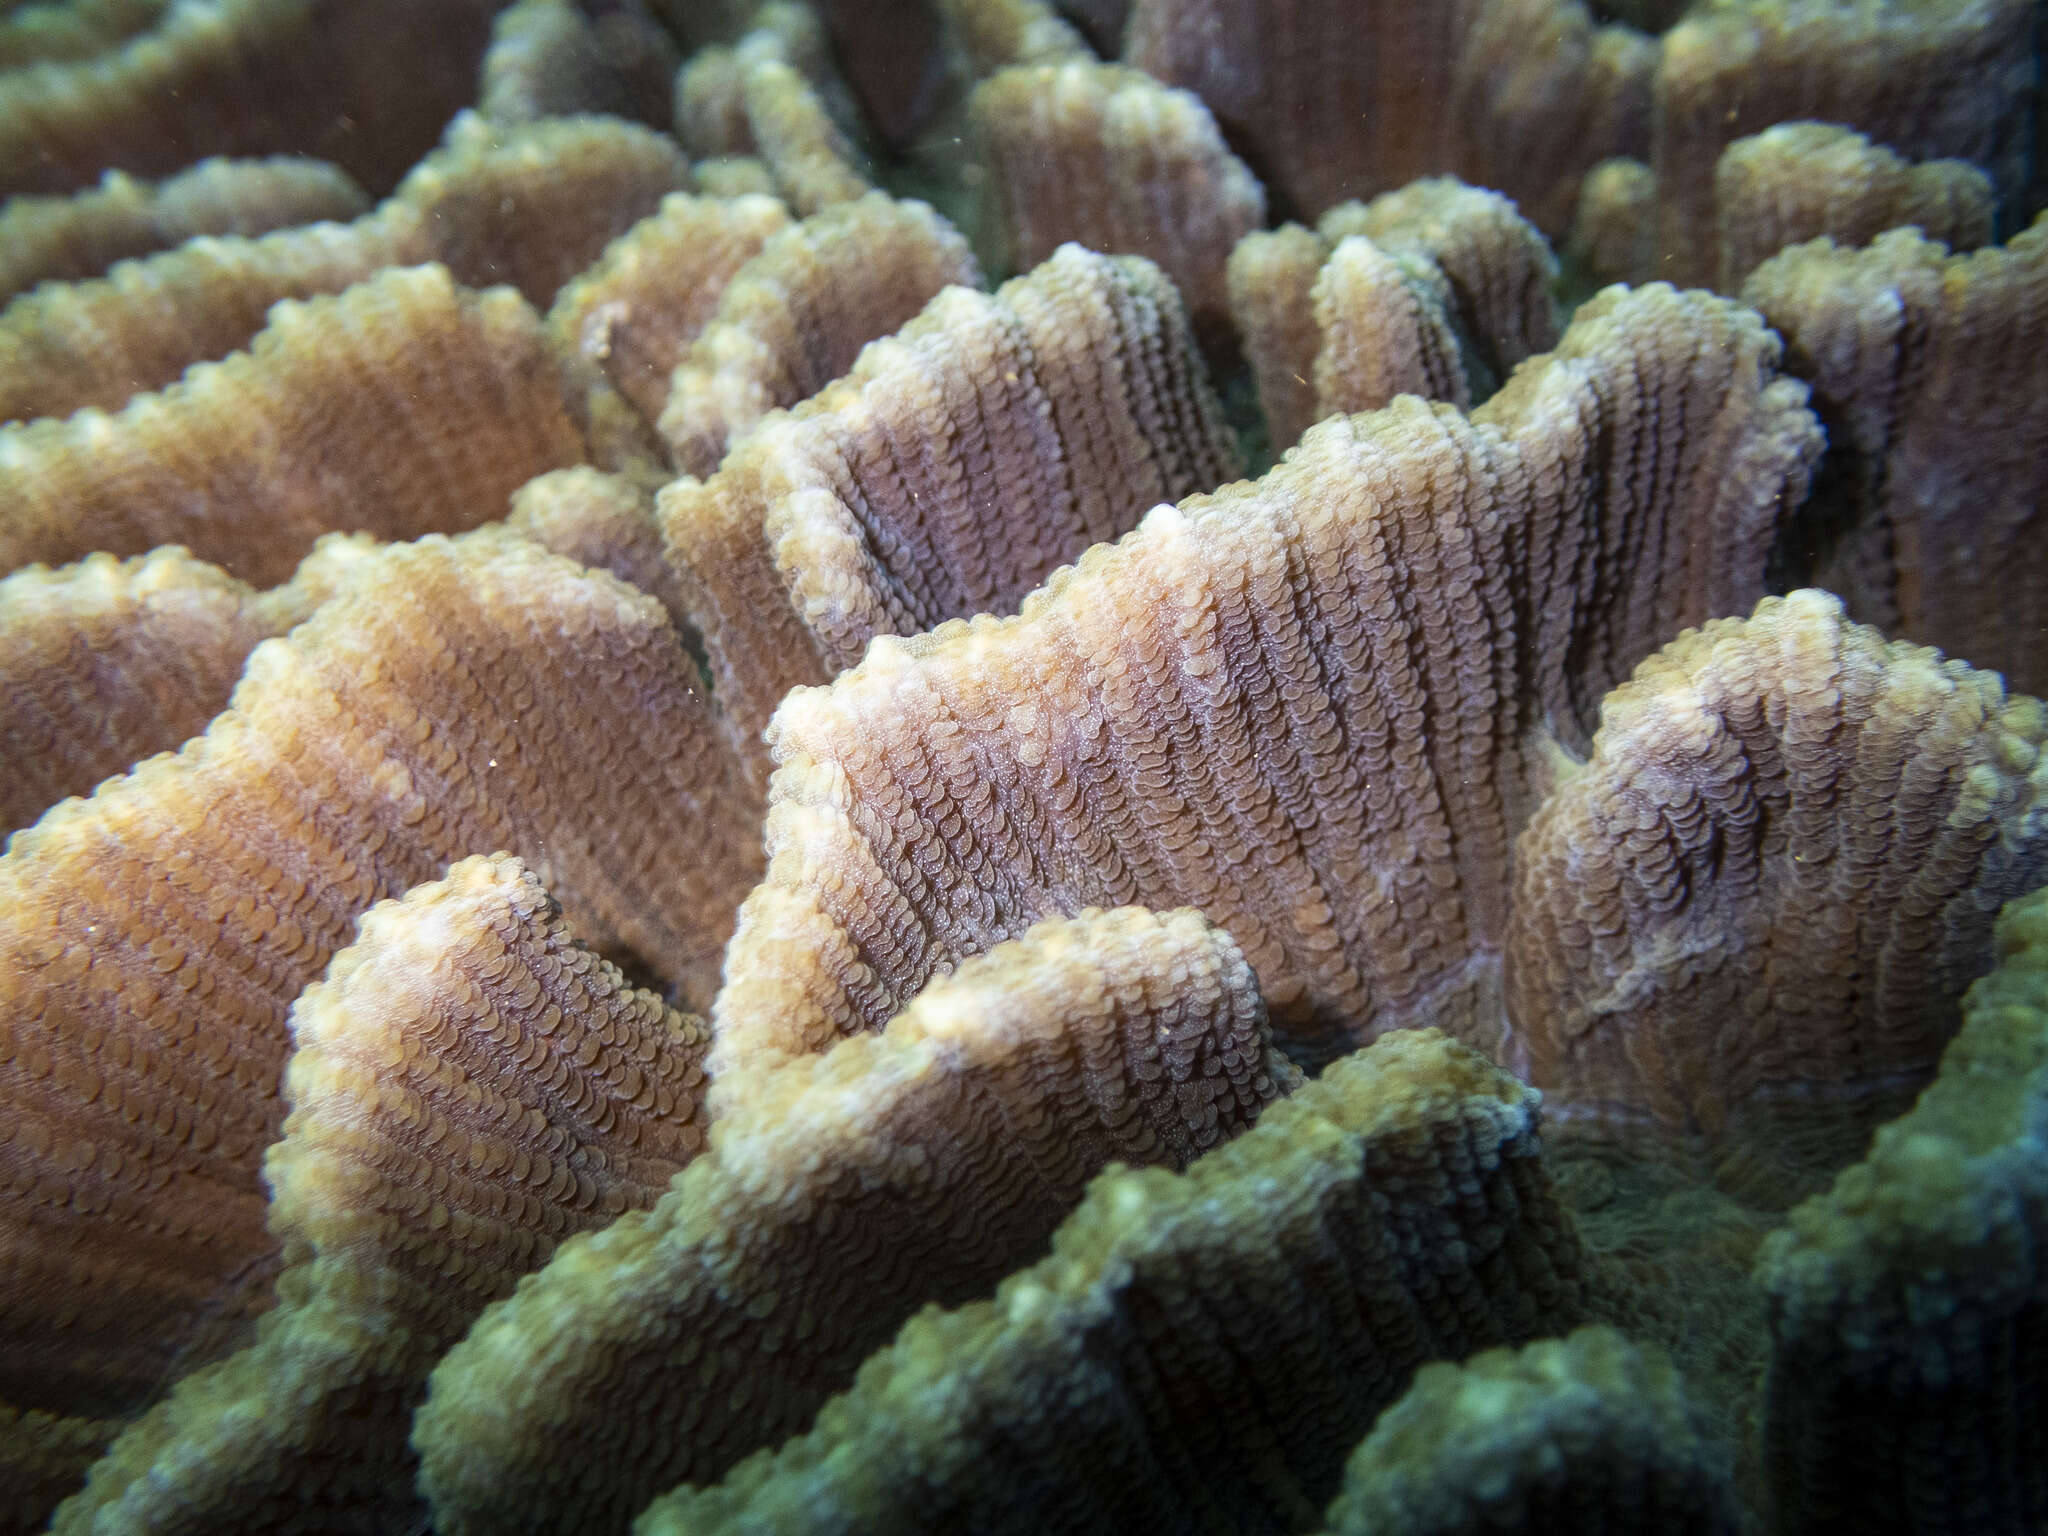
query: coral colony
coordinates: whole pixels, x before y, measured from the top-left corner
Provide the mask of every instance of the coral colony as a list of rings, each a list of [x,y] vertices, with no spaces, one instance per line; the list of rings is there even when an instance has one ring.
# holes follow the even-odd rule
[[[81,0],[0,8],[0,1530],[5,1533],[916,1533],[2041,1532],[2048,1519],[2048,710],[2048,262],[2032,0],[814,0]]]

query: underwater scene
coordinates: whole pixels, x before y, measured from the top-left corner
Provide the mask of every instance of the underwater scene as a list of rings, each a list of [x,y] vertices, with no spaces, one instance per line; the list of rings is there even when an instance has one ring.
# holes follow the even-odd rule
[[[2037,1536],[2048,1531],[2048,337],[2048,184],[2038,0],[0,0],[0,1535],[129,1536],[1212,1536]]]

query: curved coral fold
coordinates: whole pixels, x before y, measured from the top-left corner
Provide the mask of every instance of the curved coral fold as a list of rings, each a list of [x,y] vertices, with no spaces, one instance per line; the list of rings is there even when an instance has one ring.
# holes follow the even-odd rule
[[[1580,178],[1596,161],[1645,148],[1655,46],[1627,28],[1595,26],[1587,7],[1564,0],[1490,0],[1484,4],[1333,3],[1319,0],[1134,0],[1126,40],[1125,61],[1200,96],[1288,214],[1306,219],[1348,198],[1368,197],[1423,176],[1451,172],[1513,195],[1542,227],[1555,230],[1569,216]]]
[[[822,682],[855,661],[875,634],[911,633],[947,618],[1012,607],[1060,563],[1127,530],[1147,506],[1229,478],[1238,461],[1171,285],[1148,263],[1069,249],[990,296],[958,288],[942,293],[896,335],[866,347],[845,379],[750,433],[709,481],[679,480],[663,490],[658,505],[678,579],[704,636],[722,712],[741,751],[766,779],[763,727],[791,686]]]
[[[604,0],[587,6],[576,0],[521,0],[498,13],[480,70],[477,109],[481,115],[497,123],[526,122],[551,117],[601,113],[656,124],[667,121],[670,85],[679,65],[675,47],[663,25],[637,0]]]
[[[1908,230],[1893,230],[1862,251],[1839,250],[1825,240],[1788,250],[1753,272],[1742,293],[1787,338],[1789,366],[1808,380],[1831,439],[1830,461],[1805,520],[1819,559],[1818,581],[1847,596],[1854,616],[2001,671],[2016,689],[2048,693],[2048,549],[2039,513],[2048,490],[2048,394],[2042,369],[2048,356],[2048,218],[2002,245],[1958,256]]]
[[[1943,0],[1939,3],[1841,5],[1810,0],[1699,6],[1663,38],[1657,64],[1654,152],[1659,218],[1656,273],[1685,281],[1711,280],[1717,259],[1714,189],[1718,162],[1726,146],[1786,119],[1816,119],[1858,131],[1911,160],[1960,159],[1984,168],[2001,203],[2018,205],[2027,179],[2034,107],[2033,9],[2028,0]]]
[[[168,252],[118,263],[103,277],[39,288],[12,301],[0,317],[0,418],[11,421],[64,416],[88,407],[116,411],[139,392],[171,385],[192,363],[218,359],[249,345],[275,302],[336,293],[374,276],[383,267],[428,261],[431,253],[415,214],[390,201],[349,224],[319,223],[254,237],[198,237]]]
[[[87,793],[97,782],[198,733],[227,703],[247,654],[261,639],[285,632],[316,609],[370,544],[365,538],[327,537],[284,586],[260,593],[173,545],[122,562],[103,554],[57,571],[32,566],[0,580],[0,836],[30,822],[64,796]]]
[[[1771,1298],[1773,1347],[1763,1418],[1776,1522],[1786,1531],[1862,1528],[1979,1535],[2039,1530],[2048,1516],[2048,1488],[2041,1475],[2048,1438],[2039,1388],[2047,1350],[2048,1268],[2042,1257],[2048,1222],[2048,1168],[2040,1152],[2048,1126],[2048,892],[2008,906],[1998,925],[1999,966],[1968,991],[1963,1022],[1932,1084],[1909,1115],[1878,1132],[1869,1157],[1840,1175],[1828,1192],[1803,1204],[1766,1244],[1756,1279]]]
[[[1346,203],[1328,210],[1318,222],[1318,232],[1332,245],[1352,235],[1364,235],[1390,254],[1424,259],[1441,274],[1448,291],[1448,305],[1477,395],[1491,394],[1524,359],[1555,346],[1560,330],[1559,308],[1552,291],[1557,278],[1557,262],[1540,232],[1506,196],[1449,177],[1431,177],[1381,195],[1364,204]]]
[[[346,221],[367,212],[366,196],[343,172],[323,162],[293,156],[256,160],[209,159],[158,184],[144,183],[110,170],[93,189],[61,197],[16,197],[0,206],[0,300],[8,299],[40,282],[92,277],[119,260],[170,248],[198,235],[253,235],[321,220]]]
[[[876,634],[913,634],[951,618],[1010,611],[1059,565],[1128,531],[1145,508],[1233,478],[1239,463],[1172,286],[1149,263],[1105,258],[1072,245],[991,296],[956,288],[940,295],[910,325],[864,350],[852,374],[795,414],[763,426],[744,452],[762,467],[766,535],[789,595],[831,673],[856,663]],[[949,443],[947,458],[907,450],[919,438]]]
[[[391,548],[359,563],[313,619],[253,652],[229,710],[178,755],[157,757],[15,835],[0,866],[0,1084],[10,1180],[0,1195],[0,1393],[19,1408],[78,1414],[117,1413],[151,1392],[179,1360],[202,1359],[266,1301],[276,1241],[266,1232],[258,1164],[284,1113],[278,1094],[289,1004],[349,940],[357,913],[481,847],[518,849],[562,898],[583,933],[701,1000],[709,991],[734,905],[759,868],[750,808],[731,797],[730,770],[673,629],[654,601],[499,530]]]
[[[1641,1528],[2031,1535],[2048,1528],[2042,1083],[2048,864],[2048,682],[2048,333],[2040,0],[0,0],[0,667],[0,1531],[122,1532],[665,1530],[1396,1531]],[[1739,303],[1611,277],[1743,284]]]
[[[679,1480],[710,1481],[745,1454],[803,1428],[817,1408],[920,1302],[961,1302],[1036,1255],[1093,1174],[1113,1159],[1178,1166],[1245,1127],[1300,1076],[1269,1047],[1255,979],[1235,945],[1193,915],[1125,910],[1048,923],[937,980],[881,1032],[790,1063],[727,1063],[709,1154],[684,1172],[657,1206],[570,1246],[509,1302],[491,1310],[437,1370],[414,1432],[438,1531],[615,1531],[652,1496]]]
[[[1178,286],[1198,332],[1211,347],[1223,345],[1230,331],[1224,266],[1236,241],[1265,222],[1264,188],[1227,146],[1205,107],[1189,92],[1168,89],[1137,70],[1076,61],[1000,72],[976,87],[970,108],[988,165],[988,189],[1012,270],[1031,269],[1069,240],[1101,252],[1139,254],[1158,264]]]
[[[89,184],[109,167],[144,175],[173,171],[199,156],[311,152],[337,164],[374,193],[385,192],[430,145],[451,114],[471,97],[496,0],[452,0],[436,6],[429,26],[412,0],[222,0],[216,4],[170,4],[151,26],[108,38],[105,53],[0,72],[0,192],[57,192]]]
[[[579,564],[607,571],[660,601],[686,644],[694,650],[699,641],[690,623],[680,587],[667,560],[651,491],[624,475],[604,473],[585,465],[540,475],[515,491],[506,523],[510,529]]]
[[[1321,418],[1312,365],[1321,341],[1311,295],[1331,246],[1315,231],[1290,221],[1273,230],[1249,233],[1234,246],[1225,264],[1225,287],[1232,318],[1256,387],[1270,448],[1276,455],[1293,446],[1308,427]]]
[[[832,73],[830,45],[816,13],[800,4],[779,3],[762,6],[751,30],[732,47],[701,49],[675,78],[676,134],[697,155],[716,158],[742,157],[760,164],[773,189],[798,215],[811,215],[831,205],[853,200],[872,190],[853,145],[827,105],[825,90],[839,85]],[[843,117],[855,114],[839,90]]]
[[[1954,251],[1974,250],[1991,242],[1997,206],[1989,178],[1978,167],[1957,159],[1911,164],[1887,148],[1838,125],[1803,122],[1781,125],[1730,145],[1717,162],[1714,181],[1715,218],[1721,242],[1718,288],[1735,293],[1754,269],[1788,246],[1827,236],[1843,247],[1865,245],[1886,230],[1910,225]]]
[[[726,285],[790,220],[779,201],[760,195],[716,199],[675,192],[664,199],[659,209],[612,242],[597,262],[560,290],[547,317],[561,355],[578,359],[626,398],[650,427],[658,421],[669,396],[671,374],[701,330],[713,319]]]
[[[1545,803],[1519,847],[1509,951],[1508,998],[1518,1056],[1564,1120],[1703,1152],[1724,1180],[1782,1200],[1803,1174],[1838,1166],[1927,1079],[1956,1025],[1956,998],[1989,965],[1991,916],[2002,902],[2048,878],[2048,718],[2038,700],[2006,697],[1997,677],[1845,621],[1838,600],[1820,592],[1764,601],[1751,619],[1714,622],[1665,646],[1605,701],[1590,763]]]
[[[192,363],[220,358],[249,344],[275,301],[339,292],[387,267],[440,260],[466,285],[512,282],[537,306],[548,306],[559,287],[593,261],[610,241],[688,181],[688,166],[672,142],[639,126],[593,117],[500,126],[465,111],[451,124],[442,146],[420,163],[379,207],[348,224],[319,224],[254,238],[202,239],[144,260],[119,264],[103,279],[42,289],[9,306],[0,323],[0,412],[10,419],[66,414],[83,407],[116,408],[140,391],[169,385]]]
[[[533,475],[580,460],[583,441],[565,406],[563,380],[537,316],[510,290],[468,293],[439,266],[392,271],[333,298],[280,305],[248,353],[196,369],[163,394],[141,396],[114,417],[95,412],[0,430],[0,571],[35,561],[57,564],[98,550],[125,555],[173,542],[259,586],[285,581],[319,533],[358,528],[390,539],[461,530],[501,515],[509,494]]]
[[[225,706],[249,649],[265,635],[250,611],[250,589],[173,545],[123,563],[105,555],[56,571],[31,566],[0,581],[0,836],[26,825],[65,795],[84,794],[101,780],[196,733]]]
[[[1562,249],[1568,261],[1593,282],[1635,281],[1655,273],[1657,262],[1656,214],[1658,189],[1655,173],[1642,161],[1619,156],[1598,164],[1583,178],[1569,233]]]
[[[568,1237],[650,1203],[704,1142],[697,1110],[707,1032],[577,945],[548,895],[515,858],[464,859],[439,880],[365,912],[356,939],[292,1007],[293,1054],[283,1088],[293,1108],[266,1159],[271,1233],[286,1251],[278,1301],[250,1348],[185,1380],[116,1443],[55,1521],[55,1532],[258,1533],[301,1527],[372,1529],[423,1518],[404,1429],[429,1367],[483,1309]]]
[[[858,163],[853,146],[831,117],[818,91],[792,66],[782,61],[765,61],[748,69],[741,89],[751,148],[768,166],[782,196],[796,213],[808,214],[861,196],[872,188]]]
[[[1170,84],[1185,87],[1201,99],[1235,141],[1247,146],[1290,214],[1311,216],[1348,197],[1367,196],[1452,165],[1443,157],[1442,120],[1468,7],[1450,4],[1417,6],[1381,0],[1353,6],[1309,0],[1263,5],[1246,0],[1134,0],[1126,41],[1126,61]]]
[[[1436,1032],[1401,1032],[1344,1061],[1185,1173],[1121,1169],[1104,1173],[1054,1237],[1051,1256],[1004,1282],[992,1301],[918,1314],[801,1438],[741,1463],[720,1486],[674,1491],[640,1518],[638,1536],[782,1529],[839,1532],[1270,1532],[1312,1528],[1353,1444],[1423,1362],[1526,1338],[1579,1312],[1582,1251],[1536,1157],[1535,1094]]]
[[[1432,178],[1364,203],[1346,203],[1326,212],[1313,233],[1294,224],[1248,236],[1231,252],[1227,274],[1232,314],[1244,336],[1275,449],[1290,447],[1309,424],[1328,415],[1378,408],[1403,391],[1465,403],[1491,394],[1519,362],[1556,344],[1559,314],[1551,290],[1558,269],[1547,245],[1507,199],[1448,178]]]
[[[1290,1041],[1323,1058],[1393,1026],[1437,1021],[1491,1042],[1499,1023],[1492,964],[1503,929],[1510,840],[1536,798],[1523,743],[1538,731],[1577,741],[1593,701],[1680,624],[1755,602],[1779,516],[1801,493],[1818,438],[1797,386],[1772,376],[1776,345],[1751,314],[1702,295],[1611,291],[1584,308],[1561,347],[1472,416],[1409,398],[1380,413],[1323,423],[1269,476],[1157,510],[1117,546],[1097,546],[1028,600],[1017,620],[952,623],[910,641],[883,640],[829,688],[792,694],[775,719],[769,879],[744,910],[717,1012],[723,1044],[756,1037],[795,1053],[884,1020],[931,976],[1052,913],[1107,902],[1197,906],[1246,946]]]
[[[979,286],[979,272],[963,238],[928,206],[874,193],[820,212],[772,236],[726,285],[713,316],[674,371],[659,428],[678,467],[700,477],[714,472],[732,439],[777,407],[794,406],[852,367],[861,347],[908,321],[948,284]]]
[[[1660,54],[1658,42],[1628,25],[1603,24],[1625,14],[1629,0],[1588,5],[1578,0],[1483,0],[1477,4],[1449,7],[1462,14],[1468,27],[1453,67],[1449,102],[1440,109],[1440,131],[1449,135],[1448,154],[1429,170],[1447,170],[1508,195],[1534,224],[1553,236],[1567,227],[1584,182],[1595,166],[1613,157],[1645,154],[1659,126],[1654,117],[1653,90]],[[1377,66],[1399,68],[1393,59]]]
[[[1310,369],[1318,418],[1378,409],[1404,393],[1467,407],[1472,396],[1452,322],[1450,289],[1434,263],[1385,251],[1366,237],[1351,236],[1339,241],[1320,269],[1309,299],[1319,341]]]
[[[610,242],[657,209],[664,197],[689,185],[688,162],[670,138],[647,128],[601,116],[548,119],[528,124],[501,125],[465,112],[450,125],[442,149],[409,173],[392,200],[417,218],[434,259],[446,265],[460,282],[474,287],[509,282],[537,307],[547,307],[559,289],[598,258]]]
[[[1467,1536],[1492,1533],[1660,1531],[1680,1536],[1734,1536],[1741,1527],[1726,1468],[1704,1440],[1676,1372],[1660,1351],[1638,1348],[1608,1327],[1591,1327],[1514,1350],[1492,1349],[1461,1363],[1424,1365],[1406,1394],[1382,1415],[1346,1465],[1344,1490],[1330,1507],[1323,1528],[1325,1536]]]

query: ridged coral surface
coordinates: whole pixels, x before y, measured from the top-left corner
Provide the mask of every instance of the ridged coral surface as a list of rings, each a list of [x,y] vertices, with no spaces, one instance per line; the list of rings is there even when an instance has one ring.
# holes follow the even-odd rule
[[[794,1432],[919,1303],[970,1298],[1036,1252],[1091,1176],[1110,1161],[1178,1166],[1244,1128],[1299,1075],[1271,1050],[1254,978],[1237,947],[1190,912],[1165,917],[1131,909],[1042,924],[935,983],[878,1033],[802,1059],[724,1062],[712,1148],[651,1212],[570,1249],[442,1363],[415,1433],[438,1529],[453,1532],[611,1530],[674,1483],[712,1481],[743,1455]]]
[[[365,1528],[419,1517],[403,1424],[431,1364],[486,1304],[544,1261],[560,1239],[652,1202],[669,1176],[701,1150],[704,1030],[575,944],[553,901],[519,861],[504,855],[458,862],[446,877],[366,912],[357,939],[293,1008],[294,1052],[283,1085],[292,1109],[266,1159],[271,1232],[286,1254],[277,1303],[251,1347],[192,1377],[118,1439],[84,1491],[58,1515],[57,1531],[260,1532],[302,1523]]]
[[[2034,0],[0,0],[0,1124],[0,1533],[802,1530],[1887,1531],[2033,1536],[2046,1519],[2032,989],[2048,845],[2042,535],[2048,296]]]

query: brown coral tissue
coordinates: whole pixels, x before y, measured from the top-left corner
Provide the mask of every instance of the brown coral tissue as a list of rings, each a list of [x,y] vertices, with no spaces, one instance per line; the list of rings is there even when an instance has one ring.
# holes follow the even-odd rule
[[[707,1032],[576,945],[549,896],[515,858],[465,859],[438,880],[366,912],[356,941],[295,1004],[285,1094],[294,1106],[265,1162],[273,1193],[269,1224],[289,1264],[255,1345],[193,1376],[120,1438],[54,1529],[261,1533],[301,1521],[360,1528],[418,1517],[402,1427],[428,1367],[482,1309],[568,1236],[647,1203],[704,1142],[698,1109]]]
[[[2042,1536],[2048,1500],[2048,131],[2039,0],[0,0],[0,1536],[664,1536],[976,1533],[1196,1536]]]
[[[157,756],[14,836],[0,865],[0,1000],[8,1182],[0,1196],[0,1317],[14,1407],[103,1417],[145,1401],[175,1363],[216,1353],[267,1300],[278,1237],[265,1229],[259,1165],[283,1117],[280,1087],[292,1000],[348,942],[356,915],[482,845],[524,851],[594,943],[703,1000],[737,899],[757,870],[749,817],[731,802],[733,770],[706,717],[694,674],[665,613],[652,599],[497,529],[392,547],[362,560],[311,622],[253,652],[229,708],[178,754]]]
[[[2048,876],[2042,704],[2006,695],[1998,678],[1846,621],[1835,598],[1807,591],[1764,602],[1750,619],[1712,622],[1665,647],[1605,701],[1589,764],[1545,804],[1522,840],[1510,940],[1509,1001],[1532,1079],[1552,1091],[1552,1114],[1618,1131],[1644,1121],[1697,1137],[1725,1180],[1781,1188],[1803,1161],[1827,1170],[1858,1149],[1873,1125],[1907,1107],[1956,1029],[1959,995],[1990,964],[1990,921],[2000,904]]]

